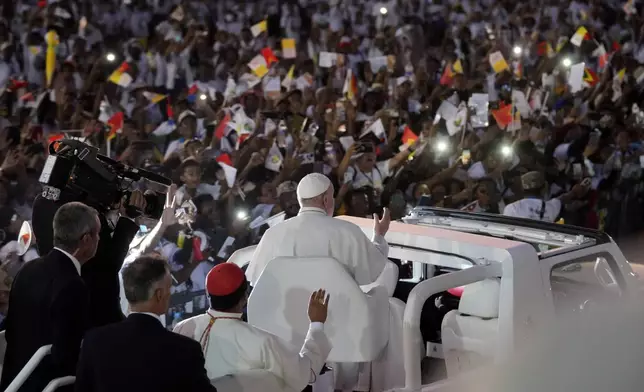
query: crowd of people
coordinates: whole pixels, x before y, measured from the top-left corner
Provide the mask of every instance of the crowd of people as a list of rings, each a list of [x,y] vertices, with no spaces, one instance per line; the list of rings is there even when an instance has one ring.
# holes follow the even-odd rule
[[[593,0],[518,2],[503,0],[396,0],[376,2],[335,1],[155,1],[93,2],[69,0],[3,2],[0,32],[0,149],[3,159],[0,169],[0,314],[6,315],[12,281],[22,266],[55,248],[55,241],[36,235],[29,252],[18,255],[19,230],[23,221],[35,221],[33,201],[41,192],[39,177],[49,153],[49,144],[70,137],[99,148],[102,153],[130,166],[142,168],[170,178],[174,184],[159,222],[143,216],[112,223],[127,236],[139,230],[128,250],[125,265],[154,251],[169,261],[173,299],[166,323],[170,329],[195,310],[208,308],[206,275],[236,250],[259,243],[265,231],[309,208],[332,209],[331,214],[370,217],[387,209],[395,221],[418,205],[500,214],[597,228],[617,237],[641,227],[644,112],[640,108],[644,76],[644,19],[639,1]],[[296,191],[300,180],[314,172],[330,180],[333,203],[324,198],[314,207],[302,207]],[[108,272],[122,268],[118,256]],[[195,215],[184,220],[178,210]],[[113,317],[92,324],[105,325]],[[363,271],[369,281],[374,271]]]

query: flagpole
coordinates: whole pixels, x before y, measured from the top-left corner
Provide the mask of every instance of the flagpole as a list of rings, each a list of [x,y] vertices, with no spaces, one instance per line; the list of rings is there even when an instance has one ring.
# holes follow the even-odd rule
[[[111,158],[111,139],[107,139],[106,148],[106,153],[107,157]]]
[[[540,111],[540,115],[542,115],[544,110],[544,108],[549,97],[550,91],[548,91],[550,90],[546,91],[544,98],[541,105]]]

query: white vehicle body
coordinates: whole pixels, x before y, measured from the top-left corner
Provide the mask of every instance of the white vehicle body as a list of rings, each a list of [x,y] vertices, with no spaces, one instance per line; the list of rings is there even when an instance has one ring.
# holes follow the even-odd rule
[[[402,349],[404,353],[405,377],[405,390],[437,391],[450,384],[439,378],[424,380],[418,358],[424,355],[438,361],[446,361],[441,343],[428,343],[426,353],[420,353],[423,341],[420,329],[421,312],[425,303],[432,295],[488,279],[500,281],[497,318],[495,322],[496,334],[493,338],[493,349],[484,356],[491,363],[505,360],[535,333],[542,331],[562,312],[575,312],[598,300],[621,298],[639,292],[639,280],[617,246],[608,235],[594,230],[495,215],[469,213],[431,208],[418,208],[400,222],[392,222],[386,238],[389,244],[389,258],[413,263],[413,277],[405,280],[415,285],[406,301]],[[338,218],[349,221],[362,228],[366,235],[371,236],[374,223],[369,219],[342,216]],[[244,266],[252,255],[253,249],[246,248],[235,253],[229,261]],[[599,296],[583,297],[596,288],[604,294]],[[448,272],[435,276],[434,271],[447,268]],[[461,375],[452,373],[448,379]]]

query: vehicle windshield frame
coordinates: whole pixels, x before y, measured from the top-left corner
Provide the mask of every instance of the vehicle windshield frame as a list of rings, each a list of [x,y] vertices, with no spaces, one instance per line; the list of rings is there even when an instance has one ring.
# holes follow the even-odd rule
[[[402,222],[410,224],[444,229],[503,239],[520,242],[533,246],[539,258],[543,258],[583,248],[613,242],[608,235],[596,230],[579,227],[485,213],[475,213],[457,210],[431,207],[416,207],[406,217],[402,218]],[[542,250],[540,246],[555,247],[551,249]]]

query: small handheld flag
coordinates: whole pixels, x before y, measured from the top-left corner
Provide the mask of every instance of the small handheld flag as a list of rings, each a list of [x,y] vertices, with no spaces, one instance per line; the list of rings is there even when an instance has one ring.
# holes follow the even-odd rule
[[[268,31],[267,30],[268,25],[267,24],[267,20],[264,20],[256,24],[251,27],[251,32],[254,38],[258,36],[264,32]]]
[[[123,62],[110,76],[108,79],[109,81],[118,85],[122,87],[127,87],[131,84],[133,80],[131,76],[126,72],[129,70],[129,66],[127,62]]]

